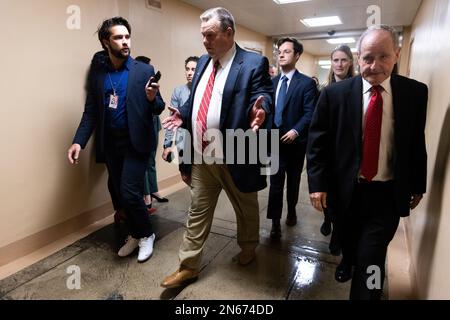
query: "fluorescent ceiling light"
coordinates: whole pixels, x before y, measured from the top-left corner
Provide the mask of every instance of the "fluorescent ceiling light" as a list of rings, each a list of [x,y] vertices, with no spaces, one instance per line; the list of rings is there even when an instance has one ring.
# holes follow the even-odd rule
[[[302,2],[311,1],[309,0],[273,0],[275,3],[280,4],[286,4],[291,3]]]
[[[321,68],[326,69],[331,69],[331,65],[324,65],[320,66]]]
[[[336,38],[328,39],[327,42],[331,44],[344,44],[355,43],[355,39],[350,37],[346,37],[348,38]]]
[[[305,26],[310,27],[318,27],[325,26],[338,25],[342,24],[342,23],[341,19],[337,16],[331,16],[327,17],[323,17],[313,18],[302,19],[300,20]]]
[[[320,66],[325,66],[329,65],[327,66],[331,65],[331,61],[329,60],[319,60],[318,63]]]
[[[357,51],[357,48],[351,48],[351,52],[354,53],[358,52]]]

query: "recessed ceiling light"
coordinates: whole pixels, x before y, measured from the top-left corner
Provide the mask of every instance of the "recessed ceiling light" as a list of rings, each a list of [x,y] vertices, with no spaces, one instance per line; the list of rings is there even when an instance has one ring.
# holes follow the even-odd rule
[[[309,27],[318,27],[325,26],[338,25],[342,24],[342,23],[341,19],[337,16],[331,16],[327,17],[309,18],[299,20],[306,26]]]
[[[355,39],[350,37],[346,37],[344,38],[336,38],[328,39],[327,42],[331,44],[344,44],[355,43]]]
[[[299,2],[304,2],[309,1],[311,0],[273,0],[275,3],[280,4],[294,3]]]

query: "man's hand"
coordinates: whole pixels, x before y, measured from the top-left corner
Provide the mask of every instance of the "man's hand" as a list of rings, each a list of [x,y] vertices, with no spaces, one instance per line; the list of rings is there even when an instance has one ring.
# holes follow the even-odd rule
[[[181,115],[178,109],[171,106],[170,106],[167,108],[171,111],[172,115],[163,120],[162,124],[163,124],[164,129],[170,129],[172,130],[181,127],[182,123],[183,123]]]
[[[311,193],[310,195],[310,199],[311,203],[314,207],[316,209],[319,211],[323,211],[324,208],[327,208],[327,193],[325,192],[317,192],[315,193]]]
[[[294,141],[298,136],[297,132],[293,129],[291,130],[281,137],[281,142],[285,144],[292,144]]]
[[[145,87],[147,98],[150,102],[153,102],[155,100],[157,92],[159,91],[159,84],[155,82],[151,82],[153,78],[151,78],[147,83]]]
[[[419,203],[423,197],[423,195],[421,194],[413,194],[411,197],[410,204],[410,208],[411,210],[415,208]]]
[[[78,144],[73,144],[69,149],[67,154],[69,162],[72,164],[78,164],[79,160],[79,154],[81,150],[81,146]]]
[[[184,172],[180,173],[181,175],[181,177],[184,183],[188,185],[190,188],[191,186],[191,174],[183,173]]]
[[[256,132],[264,122],[266,114],[265,110],[261,107],[263,102],[264,102],[264,96],[259,96],[255,102],[252,108],[250,115],[250,126],[254,132]]]
[[[163,151],[162,156],[163,160],[168,161],[168,157],[171,152],[172,152],[172,148],[165,148]]]

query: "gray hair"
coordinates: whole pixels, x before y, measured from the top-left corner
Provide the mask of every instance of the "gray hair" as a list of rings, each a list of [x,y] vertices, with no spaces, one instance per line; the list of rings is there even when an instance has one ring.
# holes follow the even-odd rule
[[[212,8],[205,11],[200,17],[201,21],[203,22],[207,22],[212,19],[216,18],[220,23],[220,27],[223,32],[230,28],[232,29],[233,33],[234,34],[236,30],[235,26],[235,22],[234,18],[230,12],[226,9],[221,7],[215,7],[217,8]]]
[[[357,51],[359,55],[361,52],[361,45],[363,40],[367,35],[375,30],[382,30],[387,31],[390,35],[392,39],[394,45],[394,49],[398,49],[399,47],[399,41],[394,29],[394,28],[391,27],[387,25],[372,25],[365,31],[363,33],[360,37],[357,43]]]

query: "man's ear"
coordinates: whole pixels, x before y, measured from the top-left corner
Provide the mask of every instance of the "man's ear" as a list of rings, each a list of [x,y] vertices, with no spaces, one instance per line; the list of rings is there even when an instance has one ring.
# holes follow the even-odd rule
[[[230,35],[232,38],[233,34],[233,31],[231,27],[228,27],[226,31],[229,37]]]

